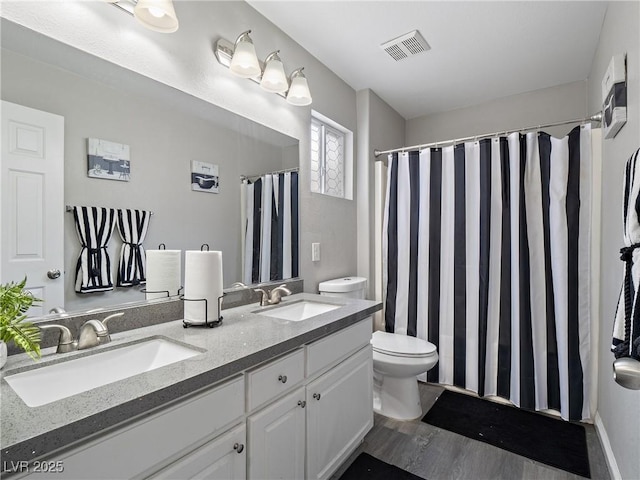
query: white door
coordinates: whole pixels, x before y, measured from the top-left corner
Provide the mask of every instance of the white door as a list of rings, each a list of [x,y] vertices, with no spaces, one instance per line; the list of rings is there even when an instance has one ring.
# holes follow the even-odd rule
[[[28,313],[33,316],[48,313],[51,308],[64,305],[63,237],[64,193],[64,117],[7,102],[2,100],[2,142],[0,164],[1,205],[0,214],[0,282],[21,281],[26,275],[28,290],[44,301]]]
[[[307,480],[327,479],[345,461],[347,457],[373,426],[372,380],[373,376],[371,347],[367,346],[310,384],[306,387],[307,409]]]
[[[304,387],[300,387],[292,393],[248,418],[247,422],[249,459],[248,460],[248,479],[253,480],[290,479],[303,479],[305,470],[305,412]]]
[[[244,480],[246,476],[245,426],[243,424],[198,448],[192,453],[182,458],[152,477],[153,480],[166,479],[176,479],[189,480],[193,479],[220,480]]]

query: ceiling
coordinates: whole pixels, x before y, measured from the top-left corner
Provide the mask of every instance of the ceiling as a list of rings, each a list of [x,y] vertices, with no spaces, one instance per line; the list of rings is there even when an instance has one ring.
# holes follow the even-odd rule
[[[497,98],[587,79],[598,42],[608,2],[590,1],[471,1],[276,1],[248,0],[249,4],[303,47],[357,91],[370,88],[406,119],[483,103]],[[432,49],[397,62],[379,46],[383,43],[417,28]],[[309,75],[310,86],[313,91],[313,77]]]

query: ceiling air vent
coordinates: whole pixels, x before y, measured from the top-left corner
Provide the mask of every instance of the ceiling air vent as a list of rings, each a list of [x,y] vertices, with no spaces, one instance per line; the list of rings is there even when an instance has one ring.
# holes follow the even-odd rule
[[[381,45],[381,48],[387,52],[394,60],[399,61],[409,57],[426,51],[430,49],[430,47],[419,31],[415,30],[401,36],[386,42]]]

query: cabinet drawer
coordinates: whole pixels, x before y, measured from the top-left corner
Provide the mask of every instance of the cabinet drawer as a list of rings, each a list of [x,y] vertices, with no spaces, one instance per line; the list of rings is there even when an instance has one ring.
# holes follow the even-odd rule
[[[306,365],[306,376],[310,377],[337,363],[369,343],[372,335],[372,317],[368,318],[358,323],[319,340],[307,346]]]
[[[304,378],[304,350],[300,349],[292,353],[271,362],[257,369],[247,373],[247,410],[249,412],[275,398],[300,383]]]
[[[151,477],[148,480],[195,479],[245,480],[246,476],[246,430],[244,423],[218,437],[197,449]]]
[[[59,460],[63,462],[64,471],[55,475],[56,479],[102,479],[143,477],[181,456],[190,448],[240,419],[244,412],[243,398],[244,388],[244,377],[239,377],[160,412],[144,420],[137,422],[59,456],[50,459],[54,461]],[[32,474],[27,478],[51,478],[50,474]]]

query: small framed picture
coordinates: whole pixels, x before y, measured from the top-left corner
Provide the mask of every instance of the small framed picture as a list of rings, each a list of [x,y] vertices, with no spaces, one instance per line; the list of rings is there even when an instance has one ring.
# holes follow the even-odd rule
[[[130,146],[105,140],[93,138],[88,138],[88,147],[87,151],[88,167],[88,176],[94,178],[129,182],[130,178],[131,168],[130,151]]]
[[[197,191],[211,193],[219,193],[219,182],[218,165],[197,161],[192,161],[191,178],[192,190]]]

